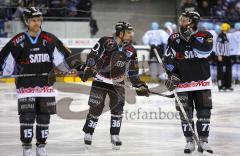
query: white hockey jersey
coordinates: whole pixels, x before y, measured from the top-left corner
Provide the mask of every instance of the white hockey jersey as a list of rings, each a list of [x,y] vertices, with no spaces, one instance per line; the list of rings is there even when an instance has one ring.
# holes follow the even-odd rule
[[[144,45],[156,45],[167,44],[167,43],[169,36],[165,31],[160,29],[161,30],[150,30],[146,32],[145,33],[142,39]]]
[[[240,31],[235,31],[237,32],[227,33],[227,36],[229,40],[229,44],[230,56],[233,55],[240,55]]]

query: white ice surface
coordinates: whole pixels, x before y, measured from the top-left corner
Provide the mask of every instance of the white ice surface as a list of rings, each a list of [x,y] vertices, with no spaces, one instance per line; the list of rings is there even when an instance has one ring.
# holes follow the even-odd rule
[[[163,119],[163,113],[159,118],[159,110],[168,114],[170,118],[177,113],[174,104],[174,100],[153,95],[148,98],[142,97],[137,98],[136,104],[125,104],[125,114],[120,135],[123,142],[123,145],[119,151],[112,150],[109,133],[110,121],[110,113],[106,112],[101,116],[93,137],[93,144],[90,149],[86,149],[83,143],[83,134],[82,130],[85,120],[81,119],[64,119],[58,115],[54,115],[51,119],[50,132],[47,146],[47,150],[50,156],[76,156],[80,155],[103,156],[117,155],[132,156],[182,156],[185,142],[177,115],[174,119]],[[212,112],[210,137],[209,142],[216,156],[240,156],[240,87],[236,87],[234,92],[218,92],[215,86],[212,94],[213,104],[214,108]],[[17,102],[13,85],[0,84],[0,156],[20,156],[22,153],[21,145],[19,139],[19,124],[17,112]],[[75,100],[70,107],[70,110],[77,112],[88,109],[87,101],[89,96],[72,93],[60,93],[58,99],[70,96]],[[148,114],[148,120],[146,117],[144,113]],[[150,118],[150,112],[152,112],[152,118]],[[191,155],[199,155],[196,152]],[[33,138],[33,145],[35,142],[35,138]]]

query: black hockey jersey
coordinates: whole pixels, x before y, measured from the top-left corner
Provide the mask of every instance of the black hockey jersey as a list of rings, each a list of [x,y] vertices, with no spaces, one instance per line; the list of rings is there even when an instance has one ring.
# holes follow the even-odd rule
[[[92,50],[89,55],[96,55],[101,59],[102,63],[101,68],[95,77],[96,80],[100,80],[107,83],[113,84],[113,80],[116,82],[123,82],[125,77],[126,72],[129,75],[127,75],[130,80],[133,84],[143,83],[140,79],[138,75],[138,63],[136,50],[133,46],[132,44],[128,44],[118,45],[114,37],[103,37],[99,39],[99,40],[92,49]],[[113,59],[112,56],[115,52],[124,53],[127,57],[127,65],[125,69],[122,69],[125,71],[119,71],[119,75],[113,78],[110,72],[112,69],[110,65],[112,60],[110,59]]]
[[[208,62],[207,57],[212,53],[213,44],[212,35],[208,32],[204,31],[200,31],[192,35],[190,41],[188,42],[181,38],[180,34],[178,33],[173,34],[169,37],[167,49],[164,55],[164,63],[166,67],[168,74],[174,73],[180,76],[181,82],[176,88],[177,92],[211,89],[212,83],[210,75],[210,66]]]
[[[3,48],[0,53],[0,64],[2,73],[4,76],[16,74],[37,74],[48,73],[53,70],[53,67],[57,67],[61,71],[66,72],[70,70],[69,66],[65,63],[65,59],[70,55],[70,52],[64,47],[62,42],[52,34],[44,31],[39,31],[36,37],[31,37],[27,31],[18,34],[9,41]],[[53,83],[48,81],[48,76],[34,76],[32,77],[20,77],[15,80],[17,91],[18,98],[29,97],[44,97],[55,96],[55,91],[53,88]]]

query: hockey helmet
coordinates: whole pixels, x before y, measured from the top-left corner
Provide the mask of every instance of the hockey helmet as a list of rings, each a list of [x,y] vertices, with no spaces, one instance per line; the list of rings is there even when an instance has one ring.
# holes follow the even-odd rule
[[[126,30],[133,31],[133,26],[129,23],[124,21],[120,21],[116,23],[118,24],[115,25],[116,36],[119,36],[120,32],[126,33],[125,32]]]
[[[222,23],[221,26],[221,31],[226,33],[227,32],[229,31],[231,27],[230,26],[228,23]]]
[[[152,22],[151,25],[151,30],[158,30],[159,29],[159,25],[158,22]]]
[[[29,7],[31,8],[26,8],[23,13],[23,18],[26,23],[29,18],[38,17],[42,17],[42,12],[38,9],[34,7]]]

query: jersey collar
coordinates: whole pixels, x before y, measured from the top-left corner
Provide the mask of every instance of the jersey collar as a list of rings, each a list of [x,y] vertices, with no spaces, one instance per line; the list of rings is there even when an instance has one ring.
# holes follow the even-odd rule
[[[32,44],[36,44],[40,35],[41,31],[41,29],[40,29],[35,38],[35,39],[32,38],[28,32],[29,31],[26,31],[24,32],[29,39],[31,43]]]
[[[120,51],[123,51],[123,47],[126,45],[123,41],[121,45],[117,44],[118,47],[119,52]],[[114,33],[113,39],[114,37],[115,42],[117,43],[117,37]]]

